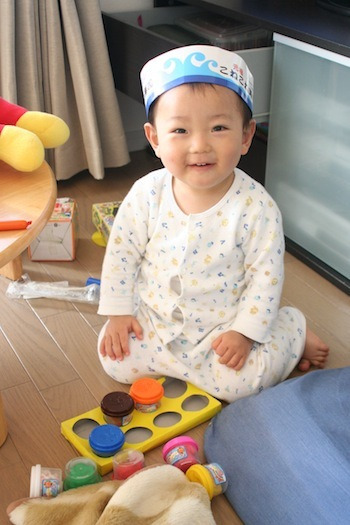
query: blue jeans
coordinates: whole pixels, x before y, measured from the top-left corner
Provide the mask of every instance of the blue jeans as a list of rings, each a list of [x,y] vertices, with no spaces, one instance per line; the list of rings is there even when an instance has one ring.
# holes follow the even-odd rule
[[[214,419],[207,429],[204,444],[206,457],[209,462],[217,462],[223,467],[229,482],[226,496],[242,520],[247,525],[349,525],[350,521],[350,367],[339,369],[314,371],[300,377],[291,379],[254,395],[239,400],[225,407]]]

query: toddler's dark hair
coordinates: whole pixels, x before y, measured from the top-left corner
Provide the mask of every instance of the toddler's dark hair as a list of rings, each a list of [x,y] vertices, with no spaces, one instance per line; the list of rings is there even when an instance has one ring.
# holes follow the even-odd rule
[[[246,128],[252,118],[252,113],[247,105],[237,93],[237,95],[242,114],[243,120],[243,128]],[[215,84],[206,83],[202,82],[194,82],[186,84],[194,90],[201,90],[203,91],[206,86],[210,86],[215,89]],[[149,108],[148,121],[150,124],[154,125],[155,108],[157,104],[159,98],[158,96]]]

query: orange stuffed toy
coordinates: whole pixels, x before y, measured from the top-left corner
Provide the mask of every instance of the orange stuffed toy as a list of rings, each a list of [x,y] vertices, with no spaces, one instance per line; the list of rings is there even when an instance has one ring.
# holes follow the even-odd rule
[[[62,145],[68,140],[70,132],[66,123],[60,118],[51,114],[39,111],[31,111],[15,104],[12,104],[0,97],[0,159],[19,171],[31,172],[41,166],[45,153],[44,148],[53,148]]]

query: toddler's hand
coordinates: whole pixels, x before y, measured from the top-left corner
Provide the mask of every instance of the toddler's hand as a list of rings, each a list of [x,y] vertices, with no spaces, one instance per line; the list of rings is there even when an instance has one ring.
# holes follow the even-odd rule
[[[123,360],[123,357],[130,355],[129,346],[129,333],[134,332],[138,339],[143,339],[143,330],[136,318],[130,315],[126,315],[124,316],[110,316],[109,319],[104,336],[102,339],[100,347],[100,352],[103,357],[108,356],[113,360]]]
[[[216,353],[220,356],[219,362],[237,371],[242,368],[252,347],[253,341],[242,334],[232,330],[224,333],[214,340],[212,344],[212,347]]]

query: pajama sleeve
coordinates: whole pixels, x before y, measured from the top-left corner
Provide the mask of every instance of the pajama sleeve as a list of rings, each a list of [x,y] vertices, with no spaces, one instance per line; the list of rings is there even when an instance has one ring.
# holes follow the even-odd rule
[[[232,325],[232,329],[260,343],[267,343],[270,339],[270,327],[277,317],[284,278],[284,238],[281,214],[276,204],[267,193],[266,198],[259,203],[260,209],[254,211],[254,215],[245,218],[243,229],[247,229],[242,242],[242,249],[244,253],[245,289],[240,298],[236,317]]]
[[[132,315],[135,309],[134,296],[134,291],[137,274],[148,240],[148,224],[149,202],[147,198],[147,192],[139,179],[134,185],[122,203],[114,221],[106,249],[102,270],[100,299],[98,313],[102,315]]]

